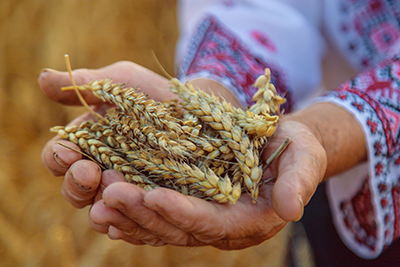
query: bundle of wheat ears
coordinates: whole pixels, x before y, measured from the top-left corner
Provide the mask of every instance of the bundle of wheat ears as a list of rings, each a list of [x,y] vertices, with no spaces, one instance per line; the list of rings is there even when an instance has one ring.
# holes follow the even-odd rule
[[[286,140],[266,163],[260,163],[260,153],[275,132],[280,115],[280,107],[286,100],[278,95],[274,86],[270,80],[270,70],[266,69],[265,74],[259,77],[253,85],[259,89],[253,97],[255,104],[245,110],[234,107],[226,101],[195,88],[189,82],[183,83],[175,78],[170,78],[171,90],[183,101],[172,100],[161,103],[147,98],[144,94],[133,88],[125,88],[123,84],[113,84],[111,79],[94,81],[82,86],[76,86],[71,75],[74,86],[62,88],[66,90],[75,89],[83,104],[89,108],[80,95],[79,90],[90,90],[97,97],[116,106],[108,110],[104,117],[90,110],[98,119],[84,122],[76,126],[57,126],[50,129],[63,138],[77,144],[81,149],[81,154],[96,162],[104,169],[113,169],[123,173],[127,181],[147,190],[162,187],[177,190],[183,194],[223,203],[235,204],[243,192],[249,192],[253,200],[257,199],[263,171],[288,145],[290,140]]]

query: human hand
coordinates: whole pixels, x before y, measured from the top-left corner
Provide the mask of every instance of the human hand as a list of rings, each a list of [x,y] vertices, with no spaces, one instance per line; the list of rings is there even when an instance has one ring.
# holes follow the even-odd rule
[[[116,171],[108,170],[102,173],[101,170],[97,164],[88,160],[83,160],[81,155],[56,143],[59,142],[74,149],[79,150],[78,146],[70,142],[61,139],[60,137],[56,136],[47,143],[42,153],[42,159],[45,166],[53,175],[58,176],[65,175],[62,187],[62,193],[67,201],[71,203],[74,207],[81,208],[91,204],[101,198],[101,190],[110,184],[116,181],[125,181],[124,177]],[[175,98],[176,96],[168,90],[169,86],[167,79],[145,68],[131,62],[121,61],[97,70],[82,69],[74,70],[73,75],[75,80],[78,85],[85,84],[90,81],[112,77],[114,83],[125,83],[126,86],[135,87],[139,86],[148,97],[160,101]],[[49,69],[45,69],[41,73],[38,79],[39,84],[42,90],[54,101],[67,105],[79,105],[80,103],[74,91],[60,91],[61,87],[72,85],[68,72],[61,72]],[[94,105],[94,110],[104,114],[110,105],[95,97],[91,92],[83,91],[81,93],[89,105]],[[87,113],[75,119],[68,125],[78,125],[82,122],[91,118],[91,114]]]
[[[101,177],[101,170],[95,171],[95,167],[80,166],[86,173],[78,172],[69,176],[67,172],[63,187],[64,196],[76,207],[82,207],[96,201],[90,212],[90,223],[95,230],[107,234],[114,239],[119,238],[133,244],[148,244],[156,246],[168,244],[183,246],[195,246],[210,245],[223,249],[239,249],[258,244],[273,236],[289,221],[301,219],[304,206],[310,199],[319,183],[326,174],[327,158],[333,158],[333,163],[338,158],[336,154],[327,153],[320,129],[325,132],[342,126],[343,116],[339,116],[340,123],[325,123],[325,127],[317,127],[309,113],[300,115],[289,116],[281,122],[263,157],[264,161],[280,145],[285,138],[291,138],[292,142],[283,155],[271,165],[266,175],[277,178],[275,184],[268,184],[261,186],[258,201],[255,205],[249,195],[243,195],[236,205],[219,204],[185,196],[169,189],[157,189],[147,192],[131,184],[125,183],[122,175],[114,171],[104,171],[102,181],[105,188],[103,192],[97,190]],[[65,173],[70,163],[82,161],[66,156],[63,160],[64,164],[57,164],[61,152],[45,148],[43,154],[44,162],[59,165],[54,168],[48,167],[54,173]],[[331,166],[344,166],[339,164],[328,164],[329,174],[336,169]],[[325,118],[320,116],[316,121],[324,123]],[[320,111],[311,113],[321,115]],[[93,162],[84,162],[89,165]],[[77,153],[74,157],[80,157]],[[54,157],[54,153],[59,157]]]
[[[304,206],[310,199],[319,183],[324,177],[326,166],[326,154],[319,141],[310,128],[304,124],[295,121],[283,120],[263,156],[263,162],[275,151],[285,138],[293,140],[284,153],[271,165],[264,178],[276,177],[276,183],[268,183],[260,186],[260,194],[255,204],[249,194],[244,194],[235,205],[212,203],[194,197],[184,196],[177,192],[167,189],[155,189],[147,192],[142,189],[130,184],[116,182],[106,188],[103,193],[103,199],[94,204],[89,215],[91,225],[97,231],[108,234],[113,239],[121,239],[132,244],[149,244],[153,246],[158,246],[169,244],[180,246],[199,246],[210,245],[224,250],[240,249],[259,244],[272,237],[283,228],[287,221],[295,221],[301,218]]]
[[[89,214],[91,226],[99,232],[107,233],[113,239],[121,239],[133,244],[149,244],[157,247],[166,244],[182,246],[198,246],[209,245],[222,249],[239,249],[256,245],[273,236],[289,221],[299,220],[302,216],[304,207],[311,198],[320,182],[365,160],[367,153],[362,130],[352,115],[340,107],[330,103],[320,103],[301,111],[283,118],[274,136],[262,157],[264,162],[287,137],[293,140],[284,152],[270,167],[263,178],[277,177],[275,183],[268,183],[261,186],[258,201],[254,204],[248,194],[244,194],[235,205],[220,204],[182,195],[169,189],[157,189],[147,192],[131,184],[114,183],[106,188],[103,193],[103,200],[96,202]]]

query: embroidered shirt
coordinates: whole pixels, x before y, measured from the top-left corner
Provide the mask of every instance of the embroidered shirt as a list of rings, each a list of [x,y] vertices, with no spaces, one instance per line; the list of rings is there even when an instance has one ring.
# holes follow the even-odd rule
[[[181,35],[178,41],[176,55],[177,71],[183,80],[204,77],[213,79],[230,89],[244,106],[250,105],[252,96],[256,89],[251,85],[267,66],[272,70],[272,80],[278,91],[288,99],[286,111],[294,110],[320,91],[323,72],[322,61],[330,41],[359,74],[317,100],[330,101],[343,107],[353,114],[364,130],[368,147],[369,161],[337,177],[331,178],[328,183],[328,195],[337,230],[348,247],[363,258],[375,258],[400,235],[400,158],[399,139],[400,117],[400,59],[397,55],[400,42],[400,0],[278,0],[181,0],[178,6]]]

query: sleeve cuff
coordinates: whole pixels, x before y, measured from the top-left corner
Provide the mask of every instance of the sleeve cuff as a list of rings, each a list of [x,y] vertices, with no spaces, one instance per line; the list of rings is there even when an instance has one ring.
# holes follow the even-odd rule
[[[362,258],[371,259],[378,257],[381,253],[399,234],[398,224],[400,187],[394,186],[397,182],[400,169],[396,162],[390,160],[385,134],[385,128],[379,115],[372,105],[373,101],[369,101],[354,93],[343,91],[337,91],[318,99],[318,102],[332,102],[346,109],[352,113],[363,129],[368,149],[368,163],[362,164],[348,171],[330,179],[327,184],[327,194],[336,228],[342,240],[349,249]]]

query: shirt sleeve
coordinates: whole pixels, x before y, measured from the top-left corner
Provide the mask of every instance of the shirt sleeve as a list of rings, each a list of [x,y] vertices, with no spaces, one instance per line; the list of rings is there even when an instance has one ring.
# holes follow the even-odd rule
[[[354,252],[361,257],[369,259],[375,258],[399,236],[399,200],[400,196],[399,183],[400,173],[399,166],[400,162],[399,153],[399,122],[400,118],[399,93],[399,57],[400,31],[398,15],[400,11],[399,1],[333,1],[325,0],[324,17],[324,27],[330,39],[353,67],[360,72],[355,78],[342,84],[337,90],[324,97],[324,101],[331,101],[349,110],[362,126],[368,149],[368,163],[364,164],[328,181],[327,193],[333,215],[335,225],[344,243]]]
[[[399,140],[400,118],[400,57],[396,55],[393,59],[385,61],[375,68],[363,72],[351,80],[344,83],[336,90],[321,98],[320,101],[329,101],[343,107],[353,114],[362,127],[368,149],[368,162],[335,177],[331,178],[328,182],[327,193],[335,225],[344,243],[355,253],[361,257],[368,259],[375,258],[400,235],[400,153]]]
[[[177,44],[176,61],[178,76],[182,79],[191,79],[204,77],[215,80],[231,90],[243,106],[252,105],[251,99],[257,89],[251,86],[256,78],[264,72],[265,68],[270,68],[272,72],[272,81],[281,95],[285,95],[288,101],[288,105],[284,107],[287,113],[294,104],[317,89],[321,81],[321,63],[325,48],[325,43],[318,29],[313,22],[308,21],[302,13],[290,5],[279,1],[248,0],[226,1],[209,0],[205,1],[181,0],[178,6],[178,14],[180,30],[180,37]]]
[[[298,103],[316,90],[320,84],[322,76],[321,62],[325,51],[325,43],[315,22],[307,20],[305,14],[290,3],[297,1],[251,0],[206,0],[202,1],[188,0],[181,0],[178,5],[180,34],[176,54],[176,67],[180,79],[206,78],[215,80],[231,90],[243,106],[251,105],[251,99],[256,89],[252,87],[253,82],[268,66],[272,71],[272,80],[280,94],[285,96],[288,100],[286,111],[296,108],[294,104]],[[320,99],[318,101],[330,101],[345,108],[353,114],[363,128],[368,148],[369,158],[368,162],[328,181],[328,196],[336,227],[343,241],[353,252],[364,258],[375,258],[400,235],[399,223],[400,179],[399,129],[400,117],[400,61],[398,56],[371,69],[370,67],[390,55],[393,42],[382,43],[389,34],[395,35],[389,26],[381,28],[374,26],[366,20],[365,25],[371,26],[371,34],[364,41],[366,46],[353,45],[353,40],[359,40],[359,36],[349,34],[348,26],[353,24],[330,18],[332,27],[341,31],[330,34],[343,42],[341,46],[347,57],[352,59],[357,69],[368,69],[350,81],[343,83],[341,87]],[[343,19],[355,18],[358,20],[371,18],[365,14],[350,16],[347,7],[340,10]],[[376,56],[371,54],[370,44],[377,44]],[[377,21],[381,21],[382,16],[376,15]],[[353,10],[360,10],[359,6]]]

